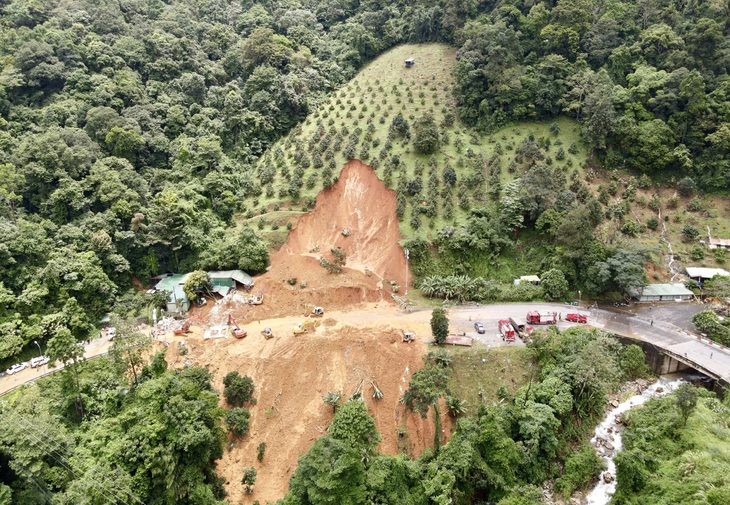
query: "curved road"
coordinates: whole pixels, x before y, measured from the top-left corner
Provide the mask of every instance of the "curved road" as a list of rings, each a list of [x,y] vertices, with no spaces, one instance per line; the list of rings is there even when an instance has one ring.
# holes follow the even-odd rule
[[[699,339],[699,334],[689,331],[691,315],[704,307],[696,304],[667,304],[655,306],[641,305],[630,310],[595,308],[579,308],[560,304],[538,303],[515,303],[511,304],[456,306],[449,309],[450,329],[452,333],[464,333],[489,346],[505,345],[497,335],[497,320],[512,316],[522,318],[531,310],[547,310],[562,313],[563,317],[569,312],[579,312],[588,316],[590,325],[615,334],[651,343],[672,357],[715,378],[730,383],[730,351],[705,339]],[[352,326],[389,326],[416,331],[418,337],[430,339],[430,309],[421,309],[408,313],[403,313],[390,304],[384,307],[380,304],[346,311],[330,311],[324,316]],[[27,369],[13,375],[0,378],[0,396],[23,384],[31,382],[60,368],[49,369],[46,365],[35,369]],[[100,338],[86,345],[84,356],[88,359],[107,353],[111,342]],[[275,329],[293,327],[295,318],[290,317],[251,323],[255,326],[269,326]],[[477,335],[472,324],[477,321],[483,322],[488,332],[483,335]],[[563,321],[558,323],[559,329],[567,328],[575,324]],[[507,345],[524,345],[519,341]],[[275,334],[284,335],[283,331]]]

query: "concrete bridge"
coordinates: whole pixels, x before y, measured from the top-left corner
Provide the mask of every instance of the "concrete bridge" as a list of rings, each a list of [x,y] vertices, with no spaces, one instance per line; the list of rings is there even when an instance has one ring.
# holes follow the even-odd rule
[[[589,325],[625,338],[641,342],[655,373],[670,373],[693,369],[730,386],[730,350],[699,335],[692,330],[691,315],[702,309],[701,304],[675,303],[659,305],[637,305],[630,308],[581,308],[560,304],[538,303],[507,304],[453,307],[449,309],[450,322],[458,329],[478,337],[473,331],[472,321],[482,321],[487,328],[496,327],[497,320],[514,315],[522,317],[530,310],[547,310],[562,313],[563,317],[570,312],[579,312],[589,317]],[[564,321],[558,325],[561,329],[574,325]]]
[[[644,348],[654,369],[660,373],[671,373],[692,368],[727,385],[730,385],[730,350],[703,337],[698,333],[692,332],[660,319],[651,319],[644,310],[641,314],[626,313],[620,310],[612,311],[601,309],[591,309],[591,325],[617,335],[644,342]]]

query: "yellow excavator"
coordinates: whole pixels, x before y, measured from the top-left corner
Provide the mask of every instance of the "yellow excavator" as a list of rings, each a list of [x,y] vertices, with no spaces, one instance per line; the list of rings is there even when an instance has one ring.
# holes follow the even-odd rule
[[[316,320],[306,320],[295,327],[294,332],[294,336],[299,335],[305,333],[309,331],[313,331],[319,326],[320,322]]]

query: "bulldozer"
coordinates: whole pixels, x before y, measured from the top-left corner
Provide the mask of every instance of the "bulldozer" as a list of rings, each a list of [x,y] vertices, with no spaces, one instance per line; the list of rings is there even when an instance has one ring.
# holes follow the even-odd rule
[[[304,322],[298,325],[294,330],[294,336],[299,335],[305,333],[309,331],[314,331],[319,325],[319,321],[311,320],[305,320]]]
[[[324,311],[323,307],[317,306],[316,306],[308,316],[313,317],[323,317],[324,313]]]
[[[271,328],[267,327],[266,327],[261,331],[261,335],[267,340],[273,338],[274,336],[272,331]]]
[[[247,330],[240,328],[230,313],[228,316],[228,325],[233,326],[232,332],[235,338],[240,339],[247,337]]]

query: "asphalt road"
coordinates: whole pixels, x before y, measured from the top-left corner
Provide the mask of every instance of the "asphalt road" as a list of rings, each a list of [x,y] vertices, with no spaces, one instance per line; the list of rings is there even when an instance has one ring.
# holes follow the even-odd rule
[[[498,320],[509,317],[524,318],[527,312],[533,310],[545,310],[559,312],[564,318],[568,312],[576,312],[587,315],[589,325],[617,334],[651,343],[674,354],[679,359],[703,368],[711,374],[730,382],[730,351],[704,339],[700,340],[698,334],[692,331],[691,315],[705,307],[691,303],[652,305],[641,305],[617,308],[580,308],[561,304],[539,303],[515,303],[511,304],[455,306],[449,309],[450,333],[463,333],[490,347],[509,345],[524,346],[520,338],[511,343],[502,342],[497,326]],[[329,312],[326,316],[352,325],[377,326],[379,311],[393,312],[402,329],[416,330],[417,338],[431,338],[428,331],[431,313],[430,309],[417,310],[409,313],[403,313],[390,306],[384,307],[369,307],[340,312]],[[0,378],[0,396],[22,384],[32,382],[43,375],[61,368],[49,369],[47,365],[34,369],[29,368],[13,375]],[[111,343],[104,338],[98,338],[85,346],[85,357],[90,358],[107,353]],[[476,321],[482,322],[486,330],[485,334],[478,335],[473,327]],[[277,320],[261,321],[264,326],[277,327]],[[557,328],[563,329],[576,324],[560,321]]]

